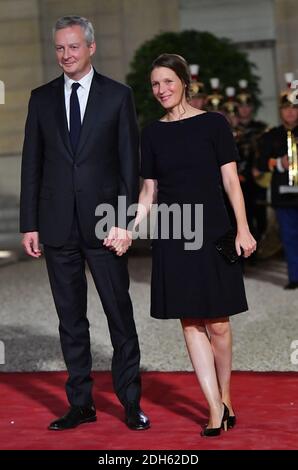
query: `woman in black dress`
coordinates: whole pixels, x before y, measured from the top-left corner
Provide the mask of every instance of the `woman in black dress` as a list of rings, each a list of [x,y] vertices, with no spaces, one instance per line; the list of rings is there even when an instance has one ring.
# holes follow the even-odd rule
[[[215,241],[229,230],[230,224],[223,198],[223,187],[227,194],[233,209],[237,223],[237,233],[235,245],[238,254],[247,257],[256,249],[256,242],[249,231],[242,194],[236,168],[237,155],[231,131],[224,117],[218,113],[199,111],[188,104],[190,80],[187,62],[182,57],[174,54],[162,54],[153,63],[151,73],[151,83],[154,96],[166,111],[165,117],[144,128],[142,135],[141,175],[144,179],[135,226],[147,215],[156,200],[159,208],[162,203],[169,205],[174,203],[179,206],[190,204],[193,216],[195,204],[203,204],[203,245],[198,249],[185,249],[185,238],[176,239],[172,224],[168,239],[155,238],[152,244],[151,314],[154,318],[167,319],[180,318],[189,355],[198,379],[209,406],[210,413],[208,425],[201,433],[205,436],[219,435],[222,428],[233,427],[236,420],[231,401],[230,390],[230,381],[232,358],[232,341],[229,316],[246,311],[247,305],[240,263],[228,264],[222,255],[216,250]]]

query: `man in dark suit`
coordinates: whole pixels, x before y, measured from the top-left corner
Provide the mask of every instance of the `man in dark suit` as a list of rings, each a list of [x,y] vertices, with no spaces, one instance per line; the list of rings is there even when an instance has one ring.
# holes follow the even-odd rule
[[[54,29],[54,38],[57,60],[64,74],[51,82],[32,91],[25,131],[22,165],[20,223],[24,248],[28,255],[37,258],[41,255],[39,243],[43,243],[50,284],[59,320],[60,341],[69,376],[65,386],[70,408],[66,415],[50,424],[49,430],[62,430],[97,420],[92,394],[91,361],[89,327],[87,316],[87,286],[85,272],[85,261],[87,261],[106,314],[113,347],[112,372],[115,391],[125,410],[125,423],[132,429],[147,429],[151,424],[140,408],[141,386],[139,368],[140,354],[129,291],[129,280],[126,256],[122,257],[131,243],[130,232],[126,231],[129,219],[120,227],[112,227],[106,241],[96,238],[95,227],[98,219],[95,214],[96,207],[102,203],[108,203],[116,209],[118,196],[125,196],[127,206],[136,202],[138,195],[138,131],[131,89],[97,73],[91,65],[91,58],[96,49],[92,24],[86,18],[70,16],[58,19]]]

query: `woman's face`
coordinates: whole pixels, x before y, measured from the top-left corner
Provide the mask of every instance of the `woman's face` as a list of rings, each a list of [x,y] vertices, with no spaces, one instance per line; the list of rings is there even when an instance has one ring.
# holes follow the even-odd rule
[[[160,103],[165,109],[170,109],[180,104],[183,96],[185,95],[185,85],[176,74],[172,69],[165,67],[156,67],[151,73],[151,82],[153,94],[154,96]]]

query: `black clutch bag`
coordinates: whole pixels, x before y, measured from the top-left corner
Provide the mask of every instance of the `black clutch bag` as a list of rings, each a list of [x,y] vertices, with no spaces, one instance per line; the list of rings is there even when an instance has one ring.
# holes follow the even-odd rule
[[[215,242],[215,246],[217,250],[224,258],[229,264],[233,264],[238,261],[240,257],[237,253],[235,246],[236,231],[233,229],[231,229],[222,236]]]

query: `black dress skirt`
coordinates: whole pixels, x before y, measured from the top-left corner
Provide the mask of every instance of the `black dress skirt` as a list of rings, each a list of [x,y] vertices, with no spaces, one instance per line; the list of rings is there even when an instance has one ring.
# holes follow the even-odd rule
[[[172,218],[168,218],[170,225],[167,237],[161,236],[162,232],[160,228],[162,220],[159,212],[157,228],[152,247],[151,315],[156,318],[164,319],[185,318],[196,318],[209,319],[228,316],[248,310],[244,286],[241,263],[229,264],[215,248],[215,241],[231,227],[224,199],[220,166],[238,159],[237,151],[230,128],[225,118],[218,113],[206,112],[184,120],[168,122],[156,121],[142,131],[142,141],[141,176],[145,179],[156,179],[158,184],[158,194],[157,201],[158,207],[175,205],[182,209],[186,203],[193,217],[198,206],[202,207],[201,230],[202,240],[196,249],[186,249],[186,242],[191,240],[184,236],[181,217],[181,237],[176,239],[174,228],[171,224]],[[196,225],[192,217],[192,230]]]

